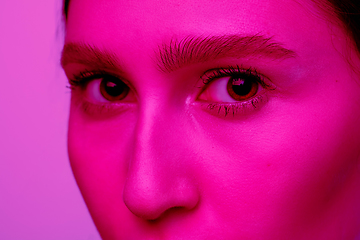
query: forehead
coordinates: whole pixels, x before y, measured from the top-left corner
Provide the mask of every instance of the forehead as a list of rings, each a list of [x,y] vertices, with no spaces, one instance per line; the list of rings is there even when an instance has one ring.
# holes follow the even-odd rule
[[[318,36],[320,32],[327,31],[325,23],[320,21],[313,12],[318,12],[312,1],[308,0],[295,1],[291,0],[242,0],[238,1],[228,0],[186,0],[180,1],[164,0],[123,1],[117,0],[71,0],[67,25],[67,34],[66,39],[71,42],[80,39],[95,42],[100,40],[105,41],[109,44],[113,42],[119,42],[123,44],[136,42],[145,45],[153,44],[158,39],[159,41],[168,40],[175,36],[225,34],[258,34],[270,36],[276,36],[278,40],[295,44],[302,44],[298,36],[302,34]],[[308,30],[311,25],[311,31]]]

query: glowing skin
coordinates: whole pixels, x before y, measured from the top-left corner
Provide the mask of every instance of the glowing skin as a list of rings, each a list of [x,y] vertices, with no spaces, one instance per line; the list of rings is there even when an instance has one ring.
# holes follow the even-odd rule
[[[81,87],[74,83],[72,95],[68,140],[70,161],[77,182],[96,225],[103,239],[317,239],[353,239],[359,234],[360,224],[360,93],[359,78],[349,66],[347,59],[351,57],[354,66],[360,67],[355,50],[351,48],[343,31],[310,1],[270,0],[213,1],[205,0],[146,0],[142,1],[98,0],[71,0],[62,63],[68,78],[72,80],[82,72],[95,72],[98,76]],[[220,50],[217,57],[185,56],[186,64],[165,67],[161,61],[167,46],[194,38],[212,39],[207,54],[219,50],[217,43],[223,35],[230,37],[237,45]],[[220,68],[228,74],[239,70],[243,76],[255,76],[249,96],[244,100],[237,101],[228,94],[227,87],[228,80],[221,77],[205,84]],[[104,73],[120,78],[131,89],[119,98],[108,101],[102,96],[99,86]],[[260,43],[267,37],[280,45],[271,50],[248,44],[249,36]],[[114,63],[105,65],[97,58],[91,62],[91,50],[99,50]]]

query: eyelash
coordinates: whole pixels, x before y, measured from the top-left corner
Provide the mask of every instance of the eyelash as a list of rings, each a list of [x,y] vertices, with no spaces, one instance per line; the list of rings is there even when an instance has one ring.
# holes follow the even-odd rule
[[[265,89],[270,90],[275,90],[275,87],[265,81],[265,76],[258,73],[256,69],[251,67],[247,68],[237,65],[235,66],[229,66],[226,68],[222,68],[212,69],[207,71],[200,77],[202,80],[204,85],[208,85],[212,82],[218,79],[225,77],[231,77],[235,78],[237,77],[241,78],[248,77],[255,78],[255,82],[260,85]],[[245,114],[249,110],[253,110],[259,107],[263,102],[267,101],[267,97],[263,95],[256,94],[255,96],[247,100],[238,102],[230,103],[201,103],[201,107],[206,109],[219,115],[224,115],[225,117],[232,113],[233,117],[238,113]],[[204,89],[200,94],[205,90]]]
[[[99,78],[103,78],[106,76],[110,76],[112,75],[104,71],[91,71],[85,70],[76,75],[75,75],[72,77],[74,78],[69,80],[70,87],[68,87],[72,90],[74,90],[78,87],[85,88],[87,83],[92,80],[95,79]]]
[[[258,78],[258,83],[265,86],[267,85],[264,81],[264,76],[258,73],[256,69],[251,67],[246,69],[238,65],[234,66],[236,67],[230,66],[226,68],[219,68],[207,70],[204,74],[200,77],[205,85],[208,84],[214,80],[219,79],[217,78],[227,77],[232,76],[230,77],[239,76],[249,76],[254,77],[254,76]]]
[[[244,68],[238,65],[234,66],[229,66],[226,68],[221,68],[211,69],[204,72],[200,78],[205,86],[218,79],[225,77],[249,77],[254,78],[256,83],[261,85],[264,88],[270,90],[274,90],[271,85],[264,81],[265,77],[261,74],[259,74],[255,68]],[[244,114],[249,110],[254,110],[268,99],[261,95],[257,95],[245,101],[230,103],[201,103],[201,107],[213,113],[220,115],[228,116],[230,113],[234,116],[238,113]],[[95,79],[99,79],[112,75],[105,71],[93,71],[85,70],[75,75],[69,81],[69,88],[73,91],[79,88],[84,90],[90,81]],[[88,102],[84,102],[82,108],[83,106],[84,111],[92,114],[110,112],[119,112],[115,110],[120,107],[118,104],[110,103],[95,104]],[[206,89],[205,88],[200,94]]]

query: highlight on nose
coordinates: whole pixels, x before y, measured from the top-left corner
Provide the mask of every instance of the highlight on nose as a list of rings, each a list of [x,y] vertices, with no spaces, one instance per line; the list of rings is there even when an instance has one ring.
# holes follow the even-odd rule
[[[188,179],[173,177],[166,173],[154,175],[145,173],[146,174],[138,175],[134,174],[128,178],[124,188],[123,197],[124,203],[133,214],[146,220],[154,220],[159,218],[166,212],[176,208],[177,210],[182,209],[186,211],[189,211],[196,207],[199,201],[199,195],[196,186]]]

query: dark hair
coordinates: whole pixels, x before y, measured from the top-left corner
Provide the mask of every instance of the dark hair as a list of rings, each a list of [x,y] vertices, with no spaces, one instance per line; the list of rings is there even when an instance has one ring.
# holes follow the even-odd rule
[[[69,2],[71,0],[64,0],[63,2],[62,13],[65,20],[66,20],[68,16]]]
[[[353,39],[359,53],[360,53],[360,1],[358,0],[327,0],[326,2],[332,6],[329,7],[331,7],[333,11],[345,26],[345,28],[349,36]]]
[[[323,1],[327,6],[331,8],[332,12],[336,14],[337,18],[341,20],[341,21],[345,26],[345,28],[349,35],[354,41],[359,53],[360,53],[360,1],[358,0],[313,0],[316,2]],[[63,0],[63,15],[65,23],[68,15],[69,4],[70,0]]]

